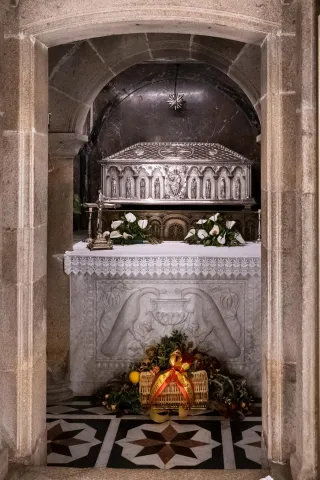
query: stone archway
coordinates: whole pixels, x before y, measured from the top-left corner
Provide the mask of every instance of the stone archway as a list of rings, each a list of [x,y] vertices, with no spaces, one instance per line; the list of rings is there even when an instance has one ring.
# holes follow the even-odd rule
[[[315,118],[315,2],[311,0],[283,4],[275,0],[259,5],[252,0],[248,1],[245,16],[238,1],[221,1],[218,6],[189,1],[188,10],[184,4],[154,6],[146,0],[142,5],[128,1],[125,8],[112,2],[82,2],[80,12],[77,0],[59,4],[58,0],[40,6],[32,0],[22,0],[19,11],[8,13],[6,24],[5,53],[12,60],[4,63],[5,110],[4,125],[4,158],[1,194],[6,204],[13,207],[2,211],[2,303],[6,316],[1,352],[2,454],[4,460],[9,446],[11,458],[24,463],[44,463],[45,413],[45,327],[47,152],[47,46],[99,35],[157,31],[215,35],[243,41],[262,42],[262,90],[261,95],[263,172],[262,176],[263,234],[263,319],[264,413],[263,428],[269,461],[279,463],[288,462],[291,454],[294,478],[317,479],[317,455],[316,408],[318,385],[316,365],[318,321],[317,312],[317,204]],[[297,7],[298,11],[297,43],[293,17]],[[297,59],[299,76],[297,82],[292,59]],[[296,58],[295,46],[303,55]],[[297,424],[296,436],[291,435]],[[292,123],[283,119],[295,119]]]
[[[259,45],[249,44],[223,39],[191,35],[150,33],[146,34],[116,35],[111,37],[96,38],[72,44],[63,48],[59,47],[53,48],[49,53],[50,68],[49,77],[49,110],[51,115],[50,132],[73,132],[82,133],[87,114],[92,103],[102,89],[110,80],[123,71],[138,63],[150,61],[171,61],[175,58],[181,61],[193,61],[204,62],[217,68],[222,71],[242,89],[260,117],[260,73],[261,53]],[[73,72],[71,78],[67,79],[69,71]]]

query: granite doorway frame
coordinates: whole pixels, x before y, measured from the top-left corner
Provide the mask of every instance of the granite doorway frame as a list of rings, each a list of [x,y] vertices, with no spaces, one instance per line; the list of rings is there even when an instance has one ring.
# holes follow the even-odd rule
[[[317,198],[318,192],[316,143],[315,78],[308,75],[315,70],[315,28],[311,17],[315,3],[308,0],[300,12],[298,53],[304,46],[304,56],[298,56],[300,84],[297,92],[292,81],[289,58],[294,55],[295,35],[286,24],[272,26],[262,41],[262,93],[261,100],[262,122],[262,226],[263,240],[262,267],[264,351],[263,360],[263,430],[268,460],[276,464],[291,463],[294,478],[317,479],[317,411],[316,407],[318,386],[317,373],[318,293]],[[14,202],[14,213],[3,211],[3,258],[3,307],[8,313],[8,327],[4,336],[2,356],[0,388],[3,407],[1,455],[5,461],[9,450],[11,460],[19,463],[39,465],[45,463],[46,338],[46,279],[47,227],[46,202],[48,190],[47,178],[47,47],[45,33],[40,39],[26,32],[20,37],[10,23],[5,37],[4,53],[14,60],[5,66],[3,85],[6,92],[5,105],[6,117],[4,127],[4,152],[11,161],[9,174],[11,191],[18,192],[14,198],[6,186],[1,192],[6,202]],[[82,140],[79,132],[63,132],[68,148],[74,149],[71,139]],[[186,22],[185,31],[196,33],[202,20],[200,14],[198,22]],[[116,33],[127,33],[126,17]],[[56,158],[67,158],[58,151],[51,153]],[[61,153],[66,145],[61,139],[58,144]],[[308,230],[308,234],[300,227],[302,218]],[[152,30],[153,25],[144,24],[145,32]],[[247,32],[254,29],[248,19]],[[164,16],[162,30],[166,31],[166,20]],[[283,122],[290,118],[296,118],[296,122]],[[295,419],[296,407],[300,413]]]

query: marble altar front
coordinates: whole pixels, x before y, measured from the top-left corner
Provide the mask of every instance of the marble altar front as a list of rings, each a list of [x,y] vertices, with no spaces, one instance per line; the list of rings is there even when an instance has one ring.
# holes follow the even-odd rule
[[[141,357],[146,347],[175,329],[182,329],[197,346],[215,356],[227,366],[230,371],[245,376],[254,395],[261,396],[261,370],[260,366],[261,320],[260,294],[261,284],[260,244],[252,244],[236,247],[214,247],[192,246],[176,242],[165,242],[159,245],[149,245],[115,246],[113,251],[89,251],[84,243],[75,244],[74,250],[65,254],[64,263],[65,272],[70,275],[71,289],[71,386],[74,394],[91,394],[115,374],[126,369],[134,359]]]

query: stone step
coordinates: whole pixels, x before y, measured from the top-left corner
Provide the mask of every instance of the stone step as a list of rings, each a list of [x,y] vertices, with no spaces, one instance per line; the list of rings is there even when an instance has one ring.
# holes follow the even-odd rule
[[[181,470],[177,469],[171,470],[145,469],[115,469],[101,468],[83,469],[60,467],[12,467],[6,480],[104,480],[108,479],[117,480],[148,480],[243,480],[260,480],[268,475],[268,470],[219,470],[209,469],[205,470],[197,469],[185,469]]]

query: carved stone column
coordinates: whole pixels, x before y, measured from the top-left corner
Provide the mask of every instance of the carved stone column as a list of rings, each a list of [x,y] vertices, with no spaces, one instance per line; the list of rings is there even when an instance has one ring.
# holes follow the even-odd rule
[[[87,136],[65,133],[49,133],[49,162],[48,185],[48,238],[47,271],[48,276],[47,287],[47,309],[48,319],[47,330],[48,334],[47,343],[47,396],[49,402],[63,401],[73,396],[69,386],[69,361],[70,339],[70,297],[69,278],[63,273],[63,255],[66,250],[72,249],[73,241],[73,160],[82,144],[87,140]]]
[[[294,420],[296,431],[296,452],[291,458],[291,471],[293,479],[306,480],[317,480],[320,474],[319,465],[320,444],[319,437],[319,302],[319,154],[317,143],[317,99],[317,73],[319,87],[319,50],[317,50],[317,36],[316,11],[319,3],[315,0],[297,0],[297,32],[296,37],[297,67],[296,144],[297,191],[300,201],[297,222],[298,243],[300,247],[299,258],[301,265],[301,299],[299,321],[297,333],[296,406],[297,410]]]
[[[6,378],[7,364],[7,353],[5,346],[6,343],[9,350],[14,346],[10,342],[11,338],[10,333],[10,329],[5,326],[9,325],[12,319],[4,310],[2,314],[4,318],[2,318],[1,350],[3,350],[3,359],[0,355],[0,386],[1,390],[5,389],[8,379]],[[6,441],[7,429],[0,413],[0,423],[2,428],[0,430],[0,480],[4,479],[7,475],[9,462],[9,449]],[[0,55],[1,69],[3,69],[4,59],[4,25],[3,25],[5,14],[10,6],[10,0],[2,0],[0,3]],[[6,198],[6,192],[0,179],[1,184],[0,195],[0,216],[1,222],[0,231],[0,267],[2,271],[3,258],[6,253],[3,249],[4,237],[1,230],[7,226],[3,224],[3,218],[1,206],[5,204]],[[5,304],[5,296],[7,296],[8,289],[5,289],[7,283],[5,278],[2,274],[0,277],[0,303],[4,308]],[[1,121],[0,130],[0,164],[1,172],[5,171],[2,162],[8,159],[4,159],[3,130],[3,124]],[[3,118],[4,112],[4,97],[3,73],[0,79],[1,118]],[[16,405],[12,394],[7,395],[6,402],[12,403],[11,411],[15,412]],[[7,413],[6,408],[2,408],[3,418]],[[14,284],[8,288],[13,291],[17,288]],[[16,352],[12,352],[12,357],[16,360]],[[16,258],[12,258],[13,263]],[[11,268],[14,266],[9,264]],[[15,305],[13,305],[13,310]],[[1,378],[3,379],[1,383]]]
[[[263,73],[262,77],[261,106],[263,125],[261,140],[262,152],[262,266],[262,287],[263,403],[263,437],[266,442],[266,452],[272,469],[290,464],[293,480],[315,480],[319,478],[318,465],[318,423],[319,353],[318,306],[319,292],[317,264],[319,260],[318,245],[318,198],[316,146],[317,142],[316,119],[316,53],[315,0],[299,0],[295,2],[283,2],[283,24],[280,30],[268,36],[262,47]],[[268,121],[277,117],[279,121]],[[290,118],[290,124],[285,121]]]
[[[7,15],[5,39],[0,42],[0,53],[4,49],[4,60],[1,65],[0,83],[4,82],[5,95],[1,104],[5,114],[1,117],[1,145],[4,149],[0,156],[1,177],[0,182],[1,211],[0,254],[1,269],[0,282],[1,322],[0,349],[0,479],[5,475],[8,453],[10,461],[23,464],[46,465],[46,302],[47,198],[48,159],[47,116],[48,69],[47,49],[42,43],[26,34],[20,36],[15,28],[18,23],[15,11],[9,11]]]

